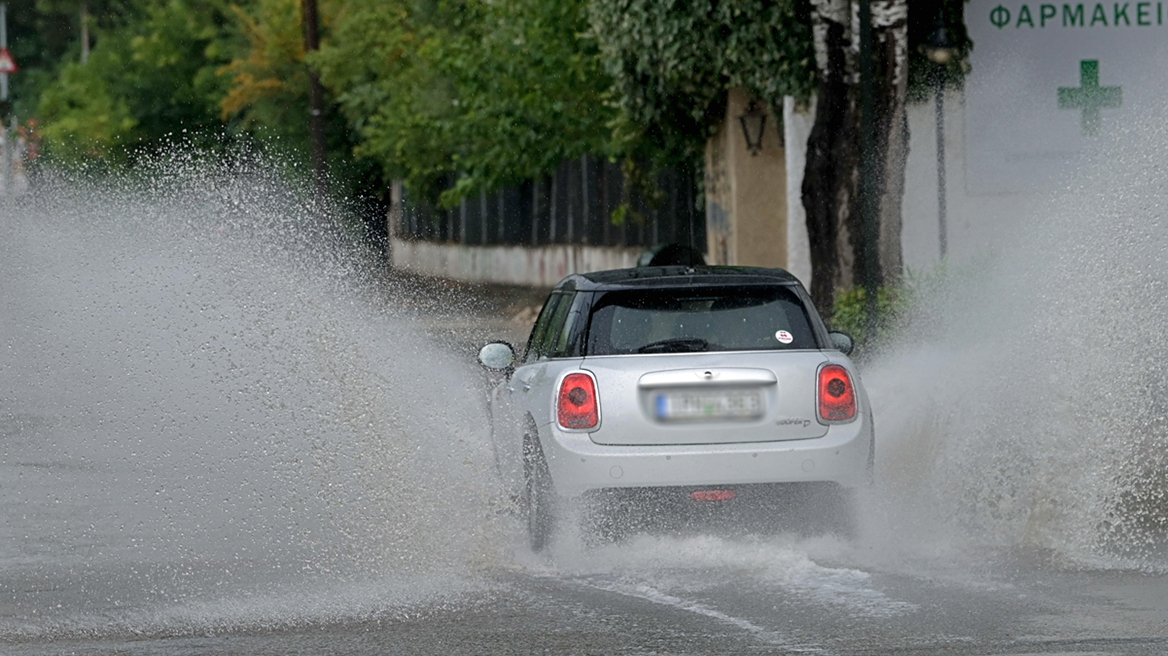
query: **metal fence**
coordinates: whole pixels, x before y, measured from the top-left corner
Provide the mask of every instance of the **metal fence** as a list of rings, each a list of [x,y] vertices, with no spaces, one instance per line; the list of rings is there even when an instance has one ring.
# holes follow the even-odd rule
[[[630,190],[630,209],[620,221],[613,217],[624,200],[627,181],[620,166],[599,158],[586,156],[563,162],[553,175],[527,181],[495,193],[464,199],[456,208],[439,208],[427,203],[412,201],[407,191],[403,193],[403,210],[398,229],[398,238],[472,245],[526,245],[571,244],[636,247],[667,243],[681,243],[705,251],[705,212],[699,205],[698,179],[694,170],[667,169],[656,177],[657,202],[651,202]]]

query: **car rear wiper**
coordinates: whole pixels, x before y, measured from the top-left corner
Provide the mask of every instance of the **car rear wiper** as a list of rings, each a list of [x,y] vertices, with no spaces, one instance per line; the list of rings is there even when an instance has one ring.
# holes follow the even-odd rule
[[[645,345],[637,349],[637,353],[669,353],[692,352],[706,351],[709,347],[709,343],[705,340],[700,338],[671,338],[653,342]]]

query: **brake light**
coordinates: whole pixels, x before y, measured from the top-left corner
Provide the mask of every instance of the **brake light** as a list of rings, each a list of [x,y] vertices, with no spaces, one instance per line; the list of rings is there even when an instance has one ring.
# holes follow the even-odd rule
[[[695,491],[691,493],[691,498],[696,501],[728,501],[736,498],[736,492],[732,490],[702,490],[700,491]]]
[[[557,411],[558,424],[563,428],[577,430],[595,428],[599,423],[599,415],[595,382],[590,375],[582,373],[574,373],[566,376],[561,384],[558,396]]]
[[[843,366],[833,364],[822,367],[819,372],[818,391],[818,397],[819,415],[822,420],[830,422],[839,422],[848,421],[854,418],[856,414],[856,399],[853,384],[847,371]]]

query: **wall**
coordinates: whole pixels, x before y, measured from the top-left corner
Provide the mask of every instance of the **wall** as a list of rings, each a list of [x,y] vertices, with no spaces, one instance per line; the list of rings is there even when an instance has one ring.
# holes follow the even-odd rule
[[[729,264],[750,266],[785,267],[788,259],[786,162],[779,120],[768,112],[761,150],[756,156],[748,150],[739,117],[748,110],[749,98],[742,89],[734,89],[729,92],[725,118],[706,146],[706,170],[705,175],[707,242],[707,261],[712,264]]]
[[[409,241],[393,238],[391,242],[391,257],[393,266],[422,274],[472,282],[485,282],[542,287],[551,287],[569,274],[630,267],[634,265],[643,248],[628,248],[568,245],[528,246],[471,246],[423,241]]]
[[[948,261],[959,266],[988,255],[1013,234],[1019,218],[1041,210],[1041,195],[1022,193],[975,193],[970,190],[965,144],[966,126],[963,93],[951,90],[945,97],[944,110]],[[938,191],[935,105],[931,102],[909,106],[910,150],[906,170],[902,241],[905,265],[908,270],[923,271],[934,267],[940,259],[940,235],[938,215]]]

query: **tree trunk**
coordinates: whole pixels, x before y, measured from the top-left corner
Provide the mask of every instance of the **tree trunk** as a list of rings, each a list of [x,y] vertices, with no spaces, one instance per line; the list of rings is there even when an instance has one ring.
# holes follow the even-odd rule
[[[310,85],[310,128],[312,157],[319,200],[324,198],[327,188],[326,147],[324,129],[324,91],[318,73],[308,66],[308,73]],[[319,33],[319,15],[316,0],[303,0],[303,18],[305,34],[305,50],[308,55],[319,49],[320,40]]]
[[[813,301],[824,313],[830,314],[833,305],[835,288],[851,283],[854,276],[850,260],[842,261],[841,255],[850,250],[839,247],[848,242],[847,221],[856,189],[859,157],[858,146],[857,91],[853,80],[854,58],[850,45],[850,28],[842,18],[848,13],[846,7],[849,3],[818,0],[814,4],[814,37],[820,83],[815,110],[815,119],[808,140],[802,195],[806,214],[812,272],[812,287],[810,291]]]
[[[880,140],[878,160],[881,164],[879,199],[879,237],[878,241],[879,267],[884,284],[894,284],[900,281],[903,271],[901,236],[902,230],[902,205],[905,177],[905,165],[909,148],[909,135],[905,105],[908,75],[907,46],[907,0],[883,0],[872,3],[877,109],[877,133]]]
[[[836,291],[858,285],[857,263],[864,257],[858,195],[860,148],[858,2],[871,1],[873,36],[876,138],[874,158],[876,164],[881,272],[885,280],[898,280],[902,264],[900,241],[900,209],[904,186],[904,161],[907,154],[907,124],[904,113],[907,72],[907,0],[813,0],[814,42],[820,85],[817,96],[815,121],[808,139],[806,167],[802,190],[810,245],[813,301],[825,314],[832,312]]]
[[[81,62],[83,65],[87,63],[90,53],[89,16],[88,7],[88,3],[83,0],[80,9],[81,52]]]

